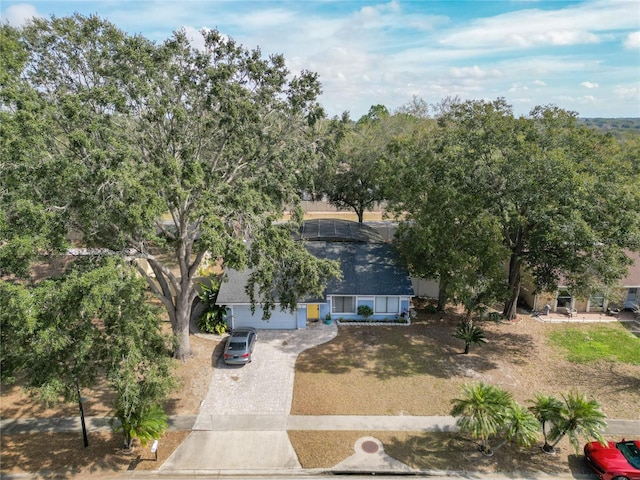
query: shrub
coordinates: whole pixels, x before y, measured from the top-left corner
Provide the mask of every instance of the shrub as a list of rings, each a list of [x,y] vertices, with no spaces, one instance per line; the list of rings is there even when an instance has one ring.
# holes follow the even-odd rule
[[[217,305],[216,303],[219,284],[212,282],[211,288],[201,283],[200,285],[202,290],[199,297],[205,306],[205,308],[198,320],[198,326],[202,332],[206,333],[223,334],[227,331],[226,316],[227,305]]]
[[[438,310],[436,305],[432,303],[428,303],[425,308],[425,312],[428,314],[433,314],[437,313]]]
[[[504,318],[501,313],[496,311],[493,311],[488,313],[487,318],[489,321],[496,322],[501,322]]]
[[[373,312],[372,308],[367,305],[359,305],[357,311],[358,315],[364,317],[364,320],[367,321],[369,317],[373,314]]]

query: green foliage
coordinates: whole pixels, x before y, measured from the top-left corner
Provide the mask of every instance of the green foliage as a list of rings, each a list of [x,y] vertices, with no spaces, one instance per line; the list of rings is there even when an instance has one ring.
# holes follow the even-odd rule
[[[372,308],[370,306],[366,305],[359,305],[357,309],[357,314],[360,316],[364,317],[365,321],[374,313]]]
[[[371,110],[356,123],[350,122],[348,118],[343,118],[332,130],[335,147],[323,157],[319,170],[314,177],[314,193],[316,198],[326,197],[332,205],[341,210],[352,210],[357,214],[359,222],[363,222],[365,212],[371,210],[377,202],[384,200],[388,182],[387,171],[391,167],[388,163],[387,149],[393,138],[401,133],[407,125],[405,117],[391,116],[383,105],[371,106]]]
[[[486,292],[505,302],[503,316],[514,318],[524,268],[531,273],[539,290],[554,290],[562,276],[575,294],[588,296],[592,292],[616,284],[625,273],[629,260],[623,251],[640,249],[640,179],[631,141],[624,156],[613,138],[577,123],[575,114],[555,107],[535,107],[528,116],[516,117],[505,100],[461,102],[449,99],[440,106],[435,123],[425,118],[420,124],[422,128],[396,142],[394,170],[389,171],[389,183],[404,186],[389,191],[390,209],[402,219],[397,233],[400,249],[413,274],[440,280],[440,307],[450,298],[460,298],[467,292]],[[504,265],[508,265],[508,275],[504,276]]]
[[[250,262],[254,267],[250,275],[246,289],[251,299],[252,312],[258,300],[262,302],[263,318],[268,320],[278,298],[280,301],[282,310],[294,311],[296,302],[306,294],[322,296],[327,280],[333,277],[340,278],[341,273],[337,262],[321,260],[308,253],[302,242],[295,241],[289,229],[280,225],[272,225],[257,235],[251,245]]]
[[[424,311],[428,314],[434,314],[438,312],[438,306],[432,303],[429,303],[425,306]]]
[[[506,413],[504,426],[501,433],[504,438],[503,444],[510,442],[522,447],[529,447],[537,440],[539,424],[536,418],[529,410],[513,401]],[[495,451],[498,447],[497,445],[493,450]]]
[[[227,309],[226,305],[217,305],[216,301],[218,292],[220,287],[219,282],[212,280],[210,286],[200,283],[201,290],[199,297],[204,306],[204,310],[198,320],[198,325],[201,331],[207,333],[211,333],[220,335],[225,333],[227,329],[226,317]]]
[[[522,446],[529,446],[536,440],[537,422],[533,415],[514,401],[510,393],[497,387],[480,382],[478,383],[462,385],[463,394],[462,398],[452,400],[453,406],[450,414],[459,418],[457,423],[461,430],[481,440],[481,451],[486,454],[491,453],[506,442],[514,442]],[[490,437],[503,437],[502,443],[492,449],[489,443]]]
[[[553,447],[549,444],[547,432],[547,425],[560,422],[561,417],[561,413],[563,406],[562,401],[553,396],[538,393],[533,401],[531,401],[532,405],[529,409],[541,425],[544,438],[543,450],[548,452],[553,450]]]
[[[2,62],[11,72],[2,78],[12,84],[2,91],[2,177],[11,188],[3,189],[0,232],[4,236],[19,211],[18,202],[24,199],[41,208],[30,213],[38,236],[15,232],[0,247],[0,267],[24,274],[31,252],[52,251],[58,233],[76,232],[87,246],[124,250],[146,260],[150,269],[139,268],[168,313],[176,339],[176,357],[190,356],[188,325],[197,290],[194,280],[206,253],[233,268],[265,268],[269,262],[280,267],[254,276],[271,309],[277,302],[292,309],[307,286],[318,292],[329,268],[300,249],[292,256],[286,242],[274,242],[268,262],[249,250],[265,246],[255,239],[270,237],[274,220],[281,218],[285,205],[298,205],[301,178],[307,179],[317,164],[318,145],[324,141],[314,126],[324,115],[316,99],[321,90],[316,73],[290,74],[281,55],[264,58],[259,50],[248,50],[215,30],[202,33],[206,49],[194,50],[185,32],[179,30],[164,42],[153,42],[139,35],[132,38],[104,19],[76,14],[68,18],[35,19],[21,30],[3,26]],[[308,282],[289,282],[279,274],[297,270],[286,262],[303,260]],[[268,285],[276,280],[278,297],[273,300]]]
[[[498,323],[505,319],[504,318],[503,315],[499,312],[492,311],[487,314],[487,319],[490,321]]]
[[[585,394],[573,392],[562,396],[562,400],[555,397],[542,394],[537,394],[529,409],[541,424],[544,436],[543,451],[552,452],[561,439],[567,435],[577,454],[581,446],[581,439],[594,439],[602,443],[604,439],[602,434],[606,426],[605,415],[602,411],[598,402],[587,398]],[[548,432],[546,428],[548,423],[551,427]]]
[[[146,446],[150,442],[161,437],[168,427],[168,417],[159,405],[150,406],[152,407],[139,409],[134,412],[125,413],[125,410],[116,410],[116,414],[115,418],[119,419],[119,424],[111,423],[115,432],[122,432],[124,436],[124,448],[132,449],[134,439],[138,438],[142,446]]]
[[[125,436],[134,429],[144,436],[144,430],[153,431],[153,425],[146,427],[146,418],[154,405],[162,403],[175,385],[166,339],[161,333],[157,312],[147,301],[144,281],[116,256],[77,258],[61,277],[45,280],[33,286],[0,282],[2,314],[2,370],[3,380],[19,376],[25,379],[25,386],[43,400],[54,403],[61,396],[68,401],[77,401],[77,389],[94,386],[98,378],[104,378],[115,393],[115,413],[124,425],[128,425]]]
[[[562,396],[563,400],[563,405],[555,416],[549,434],[549,439],[554,442],[551,447],[553,449],[566,434],[577,455],[581,446],[581,439],[594,439],[604,444],[603,433],[607,425],[605,420],[606,416],[601,410],[599,403],[594,400],[589,400],[585,394],[574,392]]]
[[[570,361],[578,363],[591,362],[601,360],[610,361],[640,365],[640,339],[629,332],[621,325],[581,325],[577,327],[569,326],[549,333],[549,342],[564,352]]]
[[[464,354],[469,354],[470,344],[478,344],[487,342],[486,337],[483,330],[477,326],[467,322],[461,322],[457,328],[456,332],[452,335],[456,338],[463,340],[465,343],[465,347]]]

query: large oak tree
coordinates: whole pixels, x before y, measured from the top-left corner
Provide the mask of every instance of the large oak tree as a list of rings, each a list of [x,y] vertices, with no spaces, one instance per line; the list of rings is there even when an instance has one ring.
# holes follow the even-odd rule
[[[407,222],[402,232],[408,241],[409,259],[419,266],[420,255],[411,255],[411,247],[433,263],[419,269],[436,275],[449,291],[448,279],[457,278],[472,286],[468,278],[493,279],[503,265],[507,266],[503,313],[508,319],[515,316],[524,271],[531,273],[537,289],[553,291],[561,281],[576,295],[587,296],[616,286],[630,262],[624,251],[640,249],[640,179],[629,156],[618,154],[619,146],[612,137],[578,124],[576,115],[553,106],[535,108],[526,116],[516,117],[505,100],[462,102],[454,99],[444,102],[437,115],[438,128],[399,148],[401,165],[399,177],[404,190],[395,197],[397,211],[405,209]]]
[[[249,50],[216,31],[203,31],[205,50],[195,50],[181,31],[159,45],[139,36],[129,37],[104,19],[79,16],[35,20],[17,33],[26,58],[20,72],[21,85],[38,107],[26,105],[21,95],[4,104],[17,129],[37,122],[44,147],[30,157],[31,190],[38,189],[40,202],[64,219],[66,228],[81,234],[81,241],[87,246],[106,248],[146,260],[150,269],[139,268],[167,310],[176,339],[175,357],[190,356],[189,321],[197,293],[194,281],[204,260],[224,260],[226,267],[256,267],[249,290],[267,299],[264,315],[280,296],[283,308],[293,306],[300,292],[322,292],[323,282],[337,271],[333,265],[316,260],[290,238],[289,230],[274,225],[286,205],[297,205],[298,180],[314,165],[316,143],[314,123],[323,113],[316,100],[320,87],[316,75],[307,71],[291,77],[280,54],[264,58],[259,50]],[[17,171],[25,166],[19,147],[2,170]],[[304,264],[305,277],[286,278],[293,260]],[[4,212],[14,212],[17,198],[3,205]],[[22,115],[27,107],[34,115]],[[40,186],[37,178],[47,178]]]

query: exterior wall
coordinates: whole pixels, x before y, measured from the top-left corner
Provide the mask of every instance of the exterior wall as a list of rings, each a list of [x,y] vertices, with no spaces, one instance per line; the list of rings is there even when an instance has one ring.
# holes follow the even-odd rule
[[[272,311],[271,318],[267,320],[262,320],[262,310],[259,305],[256,305],[255,313],[251,316],[250,305],[232,305],[228,307],[232,313],[228,323],[232,329],[235,328],[250,326],[259,329],[296,329],[298,324],[297,315],[297,311],[292,314],[287,311],[281,311],[279,305]]]
[[[411,280],[414,291],[414,295],[420,297],[434,298],[438,298],[439,292],[439,282],[438,280],[415,277],[411,277]]]
[[[403,311],[407,316],[409,313],[410,301],[410,297],[400,296],[399,299],[399,303],[400,311],[396,313],[373,313],[368,319],[369,321],[386,320],[401,315]],[[371,296],[356,296],[355,303],[357,312],[357,306],[366,305],[375,311],[375,297]],[[331,313],[332,319],[335,320],[343,319],[348,320],[358,320],[363,318],[356,313]],[[320,312],[323,319],[325,318],[326,314],[331,312],[331,303],[332,299],[330,296],[326,305],[321,305]]]
[[[296,321],[296,328],[299,329],[304,329],[306,328],[307,320],[307,312],[306,305],[300,305],[296,311],[295,313]]]
[[[640,304],[640,285],[632,286],[626,290],[624,298],[624,308],[631,309],[637,308]]]
[[[325,320],[327,315],[331,315],[331,305],[329,301],[327,303],[321,304],[320,305],[320,309],[319,307],[320,315],[319,313],[320,320]]]
[[[337,208],[326,201],[315,201],[303,200],[301,203],[302,210],[306,213],[323,212],[339,212]],[[371,211],[376,212],[380,212],[384,210],[384,204],[376,203]],[[342,210],[340,212],[351,211],[349,210]]]

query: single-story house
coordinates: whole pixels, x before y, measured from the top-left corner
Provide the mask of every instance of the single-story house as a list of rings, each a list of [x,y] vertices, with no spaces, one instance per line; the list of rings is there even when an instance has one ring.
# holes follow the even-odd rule
[[[318,219],[304,222],[297,236],[297,241],[304,241],[306,249],[317,258],[335,260],[339,262],[342,274],[342,280],[331,279],[321,297],[300,299],[294,311],[282,310],[278,304],[268,320],[263,319],[262,307],[257,303],[254,314],[251,314],[249,297],[245,288],[250,272],[228,269],[225,273],[225,281],[221,284],[217,299],[217,304],[228,306],[230,328],[249,326],[264,329],[296,329],[305,328],[308,321],[324,320],[329,314],[334,319],[361,319],[357,312],[360,305],[368,305],[374,313],[368,320],[384,320],[408,314],[413,291],[411,280],[406,267],[401,265],[393,245],[386,243],[375,229],[366,225],[351,221],[331,219]]]
[[[585,299],[572,295],[569,289],[561,283],[556,292],[542,293],[536,293],[528,282],[521,292],[521,297],[525,303],[541,312],[547,303],[552,311],[563,311],[560,309],[569,309],[579,312],[604,312],[611,304],[617,308],[633,310],[637,309],[640,302],[640,253],[628,251],[627,254],[633,262],[628,268],[627,275],[620,280],[621,292],[621,298],[613,300],[606,298],[604,294],[597,294]]]

